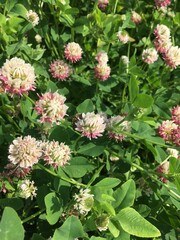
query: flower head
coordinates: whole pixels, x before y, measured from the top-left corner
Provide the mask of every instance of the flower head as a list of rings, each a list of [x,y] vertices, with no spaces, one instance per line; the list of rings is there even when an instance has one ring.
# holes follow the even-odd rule
[[[42,155],[41,143],[34,138],[28,135],[23,138],[21,137],[16,138],[9,147],[9,154],[8,158],[10,162],[16,165],[18,165],[22,168],[26,168],[31,167],[39,161],[39,160]]]
[[[30,167],[26,168],[23,168],[14,164],[10,163],[8,164],[4,167],[6,170],[7,172],[8,170],[7,175],[11,177],[24,178],[30,173],[32,169]]]
[[[31,10],[29,10],[26,15],[27,18],[29,22],[31,22],[33,26],[34,26],[38,25],[39,21],[39,17],[37,13]]]
[[[122,57],[121,55],[121,61],[122,61],[124,65],[128,65],[129,63],[129,58],[127,56],[123,55]]]
[[[157,168],[157,172],[159,173],[168,174],[169,170],[169,161],[167,161],[163,163]],[[160,180],[165,183],[167,182],[167,179],[163,176],[162,177],[161,175]]]
[[[164,54],[163,58],[166,64],[167,65],[172,68],[175,68],[180,65],[180,48],[177,46],[171,46]]]
[[[46,163],[56,168],[59,167],[61,167],[67,164],[71,157],[71,151],[69,147],[63,143],[59,143],[58,141],[49,141],[42,143],[43,155],[43,157],[42,157]]]
[[[125,132],[123,131],[127,132],[130,132],[131,130],[130,122],[126,120],[124,120],[124,116],[117,115],[119,116],[112,117],[108,120],[107,125],[108,135],[110,139],[113,139],[118,142],[119,141],[120,141],[124,140],[126,136],[122,131]]]
[[[101,114],[96,114],[93,112],[89,112],[87,113],[83,113],[80,119],[79,117],[78,120],[75,124],[76,124],[76,130],[82,133],[82,136],[85,136],[90,139],[92,138],[96,138],[103,135],[101,134],[104,132],[106,125],[105,121],[106,121],[104,116]]]
[[[65,97],[61,95],[56,92],[54,93],[48,92],[44,94],[43,94],[35,104],[35,109],[38,114],[41,115],[40,120],[41,123],[46,123],[44,122],[59,124],[61,120],[63,120],[64,117],[68,108],[64,103],[66,99]]]
[[[155,4],[157,8],[160,8],[169,6],[171,3],[171,1],[169,0],[155,0]]]
[[[74,198],[76,202],[75,206],[74,204],[74,209],[78,210],[81,213],[79,214],[85,215],[92,209],[94,202],[94,195],[92,194],[90,194],[90,190],[88,189],[81,189],[79,193],[80,194],[76,194],[75,193]]]
[[[38,34],[36,34],[35,37],[35,39],[37,43],[41,43],[42,41],[42,37]]]
[[[154,34],[156,38],[155,37],[154,44],[155,46],[157,51],[160,53],[165,53],[170,48],[172,44],[170,36],[170,30],[167,26],[162,24],[158,24],[154,30]]]
[[[173,121],[167,120],[165,122],[164,120],[158,130],[160,137],[161,137],[165,140],[168,141],[172,141],[172,138],[174,134],[174,130],[178,128],[178,127]]]
[[[78,43],[72,42],[70,43],[69,43],[65,46],[64,55],[65,53],[65,58],[71,62],[73,63],[78,61],[81,60],[83,51],[82,50],[82,49]]]
[[[20,194],[20,198],[21,197],[26,199],[30,197],[32,201],[33,197],[36,197],[37,193],[36,195],[37,187],[34,186],[34,181],[32,181],[25,179],[27,180],[23,180],[18,186]]]
[[[96,221],[96,225],[99,231],[106,231],[108,228],[109,220],[109,216],[106,214],[105,213],[101,214],[101,215],[97,217]]]
[[[151,48],[143,50],[142,56],[142,60],[147,63],[150,64],[155,63],[153,62],[157,61],[158,57],[157,51],[153,48]]]
[[[141,23],[142,19],[141,17],[137,12],[133,11],[132,12],[131,20],[136,24],[137,24]]]
[[[97,53],[96,58],[96,60],[99,62],[97,63],[104,65],[102,64],[107,64],[108,60],[108,56],[106,52],[100,51],[102,52]]]
[[[172,119],[174,122],[175,123],[180,125],[180,106],[175,106],[177,107],[174,107],[171,109]]]
[[[98,0],[98,8],[102,9],[103,10],[106,8],[109,3],[109,0]]]
[[[167,153],[171,156],[175,158],[178,158],[179,154],[179,151],[175,149],[171,148],[167,148]]]
[[[64,61],[60,60],[58,60],[54,61],[54,62],[50,64],[50,70],[49,70],[54,78],[58,79],[59,80],[64,81],[70,76],[71,72],[71,70],[69,66]]]
[[[129,35],[125,32],[119,31],[117,34],[117,36],[120,42],[123,42],[121,43],[126,44],[129,40]]]
[[[7,61],[6,59],[6,61],[2,67],[1,70],[1,74],[0,79],[2,82],[3,87],[7,93],[8,92],[9,92],[13,94],[17,94],[21,95],[22,93],[26,93],[30,90],[34,90],[35,88],[34,83],[35,85],[35,74],[34,69],[30,64],[23,62],[25,61],[19,58],[15,57]]]
[[[99,79],[100,80],[104,81],[108,79],[110,75],[111,69],[107,64],[99,64],[95,67],[94,71],[95,69],[95,78]]]

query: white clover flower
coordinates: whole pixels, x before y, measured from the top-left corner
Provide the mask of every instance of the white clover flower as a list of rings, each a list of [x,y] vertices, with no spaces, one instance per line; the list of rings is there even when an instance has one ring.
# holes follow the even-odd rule
[[[158,53],[157,53],[156,49],[152,48],[147,49],[143,50],[142,55],[142,60],[147,63],[150,64],[155,63],[153,62],[157,61],[158,57]]]
[[[31,22],[33,26],[34,26],[38,25],[39,21],[39,17],[37,13],[31,10],[29,10],[26,15],[27,18],[29,22]]]
[[[129,58],[127,56],[123,55],[122,57],[121,55],[121,61],[124,63],[122,64],[128,65],[129,63]]]
[[[121,43],[126,44],[129,40],[129,36],[126,32],[120,31],[117,33],[117,36],[120,42],[123,42]]]
[[[67,164],[71,157],[71,151],[69,147],[63,143],[59,143],[58,141],[49,141],[42,143],[43,155],[43,157],[42,158],[50,165],[56,168],[59,167],[61,167]]]
[[[37,43],[41,43],[42,41],[42,37],[38,34],[36,34],[35,37],[35,39]]]
[[[103,213],[104,214],[102,214],[99,216],[98,217],[96,220],[96,225],[99,231],[106,231],[108,228],[109,220],[109,216],[108,215]]]
[[[41,143],[34,138],[28,135],[23,138],[21,137],[16,138],[9,147],[9,154],[8,158],[10,162],[16,165],[18,165],[22,168],[26,168],[31,167],[39,161],[39,160],[42,155]]]
[[[0,79],[2,82],[3,87],[7,93],[8,92],[9,92],[13,94],[17,94],[22,95],[23,93],[27,93],[30,90],[34,90],[35,88],[34,83],[35,85],[35,74],[34,69],[30,64],[26,63],[25,62],[25,61],[19,58],[15,57],[9,60],[7,59],[1,69],[1,74]]]
[[[179,154],[179,151],[175,149],[171,148],[167,148],[167,153],[171,156],[175,158],[178,158]]]
[[[24,198],[26,199],[30,197],[32,201],[33,197],[36,197],[37,193],[36,195],[37,187],[34,186],[34,181],[27,180],[23,180],[21,183],[21,184],[18,185],[18,188],[20,193],[20,197]]]
[[[100,113],[96,114],[93,112],[89,112],[87,113],[83,113],[80,119],[79,117],[78,120],[75,124],[76,124],[76,130],[82,133],[82,136],[85,136],[89,138],[89,139],[94,138],[96,138],[103,135],[101,134],[104,132],[106,125],[105,121],[106,121],[105,117],[101,114]]]
[[[80,194],[76,194],[75,193],[74,198],[76,202],[75,206],[74,204],[74,209],[78,210],[80,214],[85,215],[92,209],[94,202],[94,195],[92,194],[90,194],[90,190],[88,189],[81,189],[79,193]]]

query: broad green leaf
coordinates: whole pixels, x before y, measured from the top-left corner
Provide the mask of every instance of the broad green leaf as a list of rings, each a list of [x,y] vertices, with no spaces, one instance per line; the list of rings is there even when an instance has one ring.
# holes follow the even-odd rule
[[[119,221],[121,226],[124,230],[125,231],[131,235],[133,235],[139,237],[148,238],[152,238],[161,236],[161,234],[159,230],[153,225],[144,218],[135,210],[132,208],[128,207],[123,209],[117,214],[117,217]]]
[[[9,207],[5,207],[5,209],[4,209],[0,224],[0,239],[5,240],[24,240],[24,229],[22,225],[21,220],[15,210]]]
[[[133,103],[133,102],[137,96],[139,92],[138,81],[134,76],[131,76],[130,80],[129,81],[128,86],[129,90],[130,102]]]
[[[56,223],[59,219],[61,215],[62,211],[61,206],[62,208],[62,204],[60,200],[56,195],[55,193],[50,193],[46,195],[44,199],[45,201],[46,208],[46,212],[47,216],[46,217],[48,222],[52,225]]]
[[[24,5],[18,3],[18,4],[15,5],[11,11],[12,12],[16,14],[25,18],[26,18],[27,10],[24,6]]]
[[[87,159],[83,157],[75,157],[71,159],[70,164],[63,168],[63,169],[70,177],[75,178],[80,178],[84,176],[87,172],[92,171],[95,167],[94,165],[89,163]]]
[[[110,178],[105,178],[99,182],[95,185],[94,184],[95,187],[108,188],[113,188],[120,184],[121,181],[119,179],[115,178],[112,178],[108,177]]]
[[[136,190],[135,183],[132,179],[130,179],[126,182],[119,188],[115,191],[113,196],[115,199],[116,200],[112,203],[115,209],[116,208],[121,209],[127,207],[132,206],[134,202],[135,198],[135,194]]]
[[[105,146],[99,145],[97,145],[95,144],[91,142],[87,144],[80,147],[80,148],[77,152],[84,155],[91,156],[98,156],[103,153],[103,152],[105,148]]]
[[[111,216],[115,216],[115,214],[116,216],[115,211],[113,207],[110,203],[106,202],[101,202],[100,207],[101,205],[101,208],[105,211]]]
[[[119,236],[120,231],[114,224],[110,219],[108,226],[108,228],[111,233],[115,238]]]
[[[141,93],[142,94],[138,94],[133,103],[134,106],[140,108],[147,108],[152,106],[153,102],[154,101],[152,96],[150,95],[145,94]]]
[[[73,216],[69,216],[60,228],[56,229],[54,234],[52,240],[60,240],[58,239],[65,240],[74,240],[76,238],[82,238],[86,236],[86,234],[83,229],[83,227],[80,221],[77,217]]]
[[[76,109],[78,113],[82,113],[93,112],[94,110],[94,108],[93,103],[91,99],[86,99],[86,100],[82,102],[82,103],[78,105]]]

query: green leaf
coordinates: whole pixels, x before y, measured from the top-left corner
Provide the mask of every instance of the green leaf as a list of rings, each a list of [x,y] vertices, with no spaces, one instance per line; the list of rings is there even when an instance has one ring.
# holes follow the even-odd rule
[[[130,234],[138,237],[149,238],[157,237],[161,236],[161,234],[159,230],[153,225],[145,219],[135,210],[132,208],[128,207],[123,209],[117,214],[117,217],[119,221],[121,226],[124,230],[125,231]]]
[[[50,222],[48,223],[52,225],[54,224],[58,221],[60,216],[61,216],[62,211],[61,206],[62,208],[62,204],[60,200],[56,195],[54,192],[52,193],[50,193],[46,195],[44,199],[45,201],[46,208],[46,212],[47,216],[46,215],[47,221]]]
[[[94,111],[94,107],[93,103],[91,99],[86,99],[86,100],[82,102],[82,103],[78,105],[76,109],[78,113],[82,113],[93,112]]]
[[[16,14],[25,18],[26,18],[27,10],[23,5],[18,3],[18,4],[15,5],[11,11],[12,12]]]
[[[119,188],[114,192],[113,196],[115,199],[116,200],[112,203],[115,209],[116,208],[120,209],[131,206],[134,204],[136,190],[135,183],[132,179],[130,179],[126,182]]]
[[[105,211],[111,216],[115,216],[116,214],[114,209],[110,203],[106,202],[101,202],[100,205],[101,208]]]
[[[89,163],[87,159],[83,157],[75,157],[71,159],[70,164],[63,168],[64,171],[72,178],[80,178],[84,176],[88,171],[92,171],[95,167],[94,165]]]
[[[86,234],[83,229],[83,227],[80,221],[77,217],[73,216],[69,216],[64,223],[60,228],[56,229],[54,234],[53,236],[53,240],[60,240],[58,239],[65,240],[74,240],[76,238],[82,238],[86,236]]]
[[[152,96],[145,94],[141,93],[143,94],[138,94],[133,103],[134,106],[136,107],[143,108],[147,108],[152,106],[153,102],[154,101]]]
[[[105,178],[99,182],[95,185],[94,184],[95,187],[108,188],[113,188],[120,184],[121,181],[119,179],[115,178],[112,178],[108,177],[110,178]]]
[[[9,207],[5,207],[0,224],[0,239],[5,240],[23,240],[24,238],[24,229],[22,225],[21,220],[15,210]]]
[[[105,238],[97,237],[93,236],[89,239],[92,240],[107,240]]]
[[[133,103],[133,102],[137,96],[139,91],[138,82],[134,76],[131,76],[130,80],[129,81],[128,86],[129,90],[130,102]]]
[[[83,154],[89,156],[98,156],[103,153],[103,152],[105,148],[105,146],[99,145],[97,145],[91,142],[92,143],[89,143],[80,147],[80,150],[79,148],[78,153]]]
[[[115,238],[119,236],[120,231],[119,230],[110,219],[108,226],[108,228],[111,233]]]

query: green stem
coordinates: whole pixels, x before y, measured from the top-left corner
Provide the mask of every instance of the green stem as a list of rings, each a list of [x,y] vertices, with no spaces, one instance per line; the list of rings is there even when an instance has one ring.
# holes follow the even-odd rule
[[[113,12],[115,15],[116,11],[118,0],[116,0],[115,3]]]
[[[39,167],[47,172],[52,175],[61,179],[62,180],[63,180],[74,185],[85,187],[86,187],[86,185],[78,182],[76,180],[61,176],[60,176],[54,172],[49,169],[38,163],[37,166],[39,166]]]
[[[30,216],[21,221],[23,225],[26,221],[27,222],[32,219],[39,215],[43,212],[45,211],[45,209],[41,209],[43,210],[40,210],[34,214],[33,214]]]

